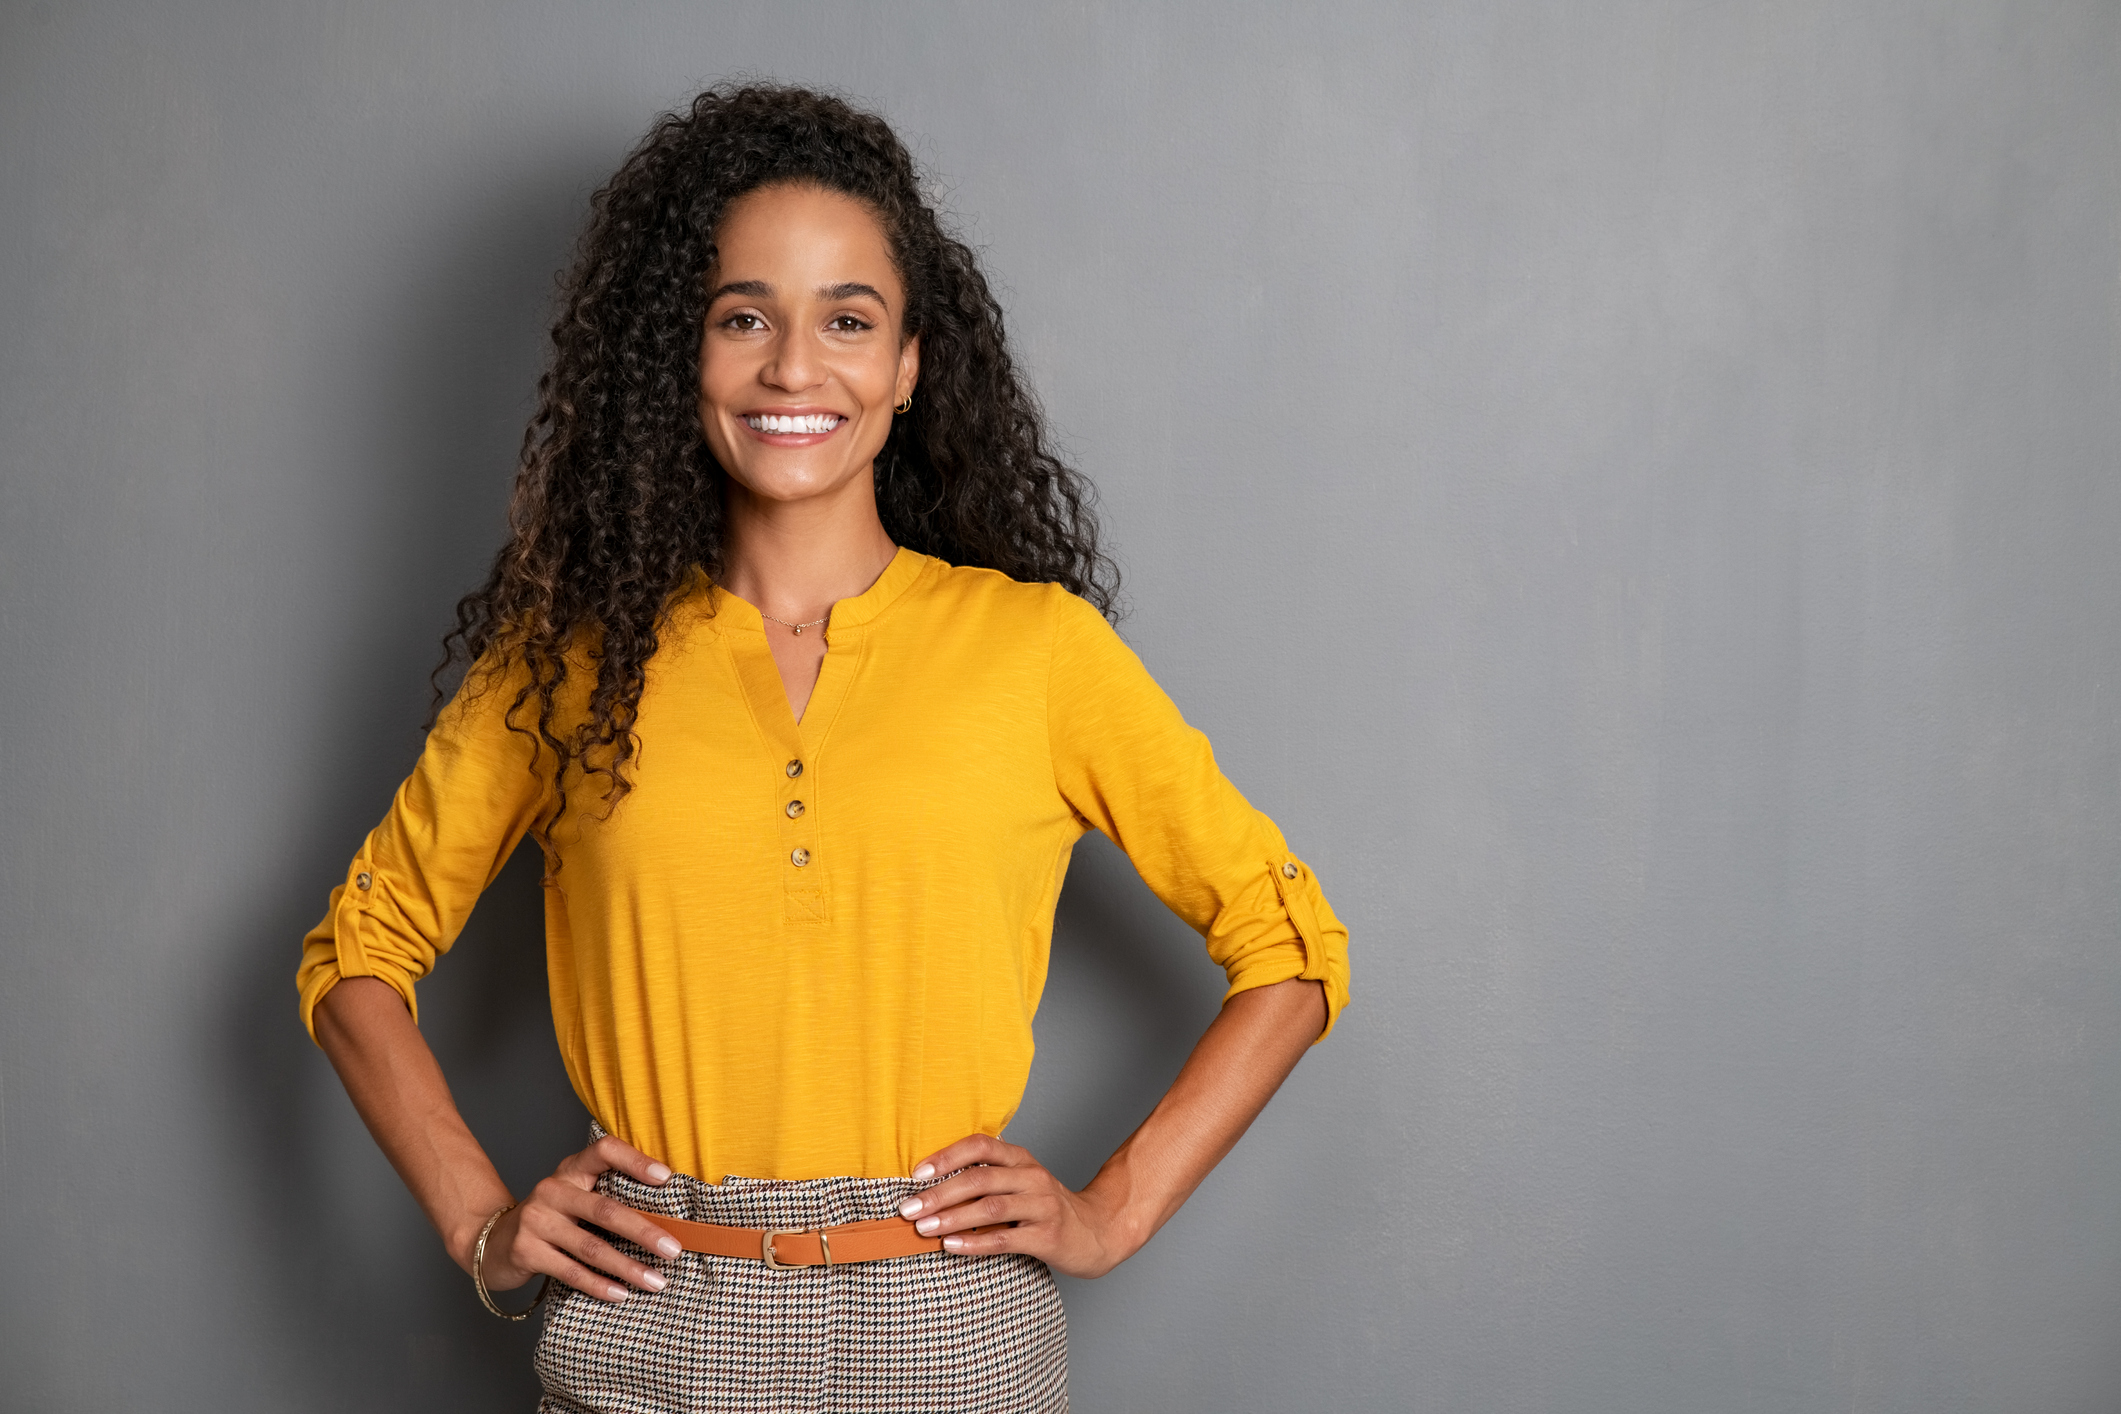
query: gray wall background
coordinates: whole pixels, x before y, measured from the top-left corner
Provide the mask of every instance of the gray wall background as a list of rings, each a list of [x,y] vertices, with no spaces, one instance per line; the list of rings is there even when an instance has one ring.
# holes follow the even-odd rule
[[[493,548],[551,288],[590,191],[660,110],[743,70],[838,86],[886,110],[929,161],[1008,299],[1015,335],[1075,456],[1098,478],[1132,592],[1128,633],[1253,796],[1315,862],[1355,936],[1357,1005],[1188,1210],[1127,1268],[1068,1288],[1080,1410],[2111,1411],[2121,1407],[2121,734],[2121,10],[2101,3],[1532,3],[915,5],[175,2],[0,9],[0,700],[5,706],[0,979],[0,1406],[26,1410],[527,1409],[529,1336],[480,1312],[295,1022],[296,942],[414,754],[434,636]],[[1141,1115],[1216,1005],[1219,977],[1107,846],[1071,880],[1021,1139],[1078,1182]],[[533,877],[519,858],[426,993],[427,1029],[508,1176],[527,1185],[581,1134],[545,1015]]]

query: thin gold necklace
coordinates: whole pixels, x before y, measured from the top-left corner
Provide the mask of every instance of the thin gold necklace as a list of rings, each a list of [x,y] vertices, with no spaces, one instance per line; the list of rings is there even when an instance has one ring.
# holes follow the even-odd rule
[[[764,613],[760,610],[761,617],[791,628],[795,636],[800,636],[805,628],[816,627],[826,624],[829,620],[829,614],[816,620],[803,623],[792,623]]]
[[[760,609],[761,617],[790,628],[794,636],[800,636],[804,629],[822,626],[829,622],[830,610],[826,616],[802,623],[795,623],[766,614]],[[897,547],[893,545],[893,558],[897,553]],[[890,560],[887,560],[885,568],[889,568]],[[879,570],[878,574],[879,578],[883,571]]]

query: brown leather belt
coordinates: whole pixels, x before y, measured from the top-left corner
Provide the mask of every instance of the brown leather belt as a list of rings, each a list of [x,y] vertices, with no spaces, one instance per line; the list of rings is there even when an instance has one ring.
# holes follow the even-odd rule
[[[642,1216],[677,1239],[685,1250],[712,1255],[759,1260],[774,1268],[832,1265],[881,1260],[943,1250],[942,1238],[921,1236],[910,1219],[891,1217],[807,1231],[764,1230],[699,1223],[642,1211]],[[967,1232],[985,1232],[995,1229],[984,1226]]]

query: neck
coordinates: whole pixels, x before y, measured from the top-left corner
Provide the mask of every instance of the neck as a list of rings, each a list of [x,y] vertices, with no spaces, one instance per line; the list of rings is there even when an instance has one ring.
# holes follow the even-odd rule
[[[759,497],[732,479],[724,479],[725,535],[723,587],[771,617],[803,623],[827,615],[835,602],[861,594],[872,585],[890,563],[896,548],[880,522],[875,503],[873,478],[860,475],[833,495],[780,502]]]

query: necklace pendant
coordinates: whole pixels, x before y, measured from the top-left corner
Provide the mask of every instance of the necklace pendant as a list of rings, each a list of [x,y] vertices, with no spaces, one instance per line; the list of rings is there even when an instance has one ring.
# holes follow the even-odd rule
[[[799,625],[792,626],[794,636],[800,636],[803,630],[803,626]]]

